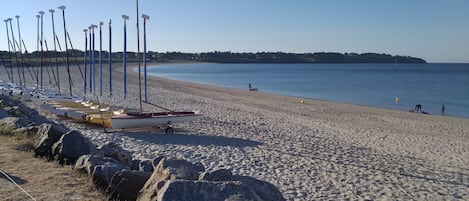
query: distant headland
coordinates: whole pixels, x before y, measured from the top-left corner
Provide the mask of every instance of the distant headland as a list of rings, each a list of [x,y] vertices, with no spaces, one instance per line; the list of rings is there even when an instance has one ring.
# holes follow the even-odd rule
[[[249,53],[243,53],[223,52],[219,51],[200,53],[168,52],[158,52],[148,51],[146,57],[148,62],[201,62],[224,63],[427,63],[424,59],[408,56],[372,53],[342,53],[328,52],[306,53],[265,52]],[[4,51],[0,51],[1,62],[5,65],[12,63],[16,63],[15,57],[13,53]],[[74,57],[73,61],[83,61],[84,51],[74,49],[68,51],[69,56]],[[34,65],[39,62],[39,53],[35,51],[30,53],[24,53],[25,57]],[[123,60],[123,52],[112,52],[112,59],[115,63]],[[127,52],[126,57],[128,62],[133,62],[137,61],[137,52]],[[108,60],[110,55],[107,51],[103,51],[103,59]],[[50,55],[56,55],[54,51],[45,51],[46,57],[50,57]],[[95,60],[99,58],[99,51],[95,51]],[[60,57],[64,57],[64,52],[57,52]],[[54,62],[53,60],[45,59],[49,62]]]
[[[344,53],[346,54],[329,52],[307,53],[295,53],[273,52],[244,53],[222,52],[214,51],[216,52],[198,53],[191,53],[171,52],[163,53],[149,52],[151,60],[162,61],[191,61],[204,62],[227,63],[427,63],[424,59],[407,56],[391,55],[387,54],[367,53],[360,54],[354,53]]]

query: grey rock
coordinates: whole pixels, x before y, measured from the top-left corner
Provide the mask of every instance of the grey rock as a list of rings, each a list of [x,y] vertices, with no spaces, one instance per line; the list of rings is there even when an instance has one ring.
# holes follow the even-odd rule
[[[131,153],[125,150],[121,147],[112,142],[108,142],[101,145],[97,148],[99,154],[106,157],[110,157],[113,158],[118,161],[122,164],[127,166],[130,167],[132,166],[132,157]]]
[[[1,119],[0,120],[0,127],[3,131],[5,129],[13,131],[13,130],[24,127],[28,126],[31,122],[30,121],[23,118],[17,117],[6,117]]]
[[[108,187],[107,191],[109,194],[111,200],[136,200],[138,193],[148,179],[150,178],[151,174],[150,172],[135,171],[129,170],[124,170],[114,174]]]
[[[22,133],[26,135],[27,136],[31,136],[36,135],[39,128],[38,126],[29,126],[25,127],[19,128],[13,131],[15,133]]]
[[[142,160],[138,159],[133,159],[131,162],[131,167],[130,165],[131,170],[137,170],[138,172],[140,163]]]
[[[63,135],[62,135],[60,139],[55,143],[53,148],[54,156],[56,156],[60,164],[68,163],[73,164],[80,156],[90,154],[95,154],[97,153],[95,145],[90,142],[90,140],[77,131],[70,131]]]
[[[154,170],[157,165],[158,167],[159,162],[166,157],[162,156],[160,156],[153,159],[147,159],[141,160],[139,164],[139,168],[138,170],[152,173]]]
[[[94,171],[94,170],[97,165],[101,165],[109,162],[110,163],[118,163],[116,160],[108,157],[98,156],[100,155],[86,154],[88,155],[83,155],[77,159],[76,163],[75,164],[74,169],[82,173],[86,173],[91,177]]]
[[[0,109],[0,119],[3,118],[10,116],[9,115],[7,111],[1,108]]]
[[[152,173],[154,171],[154,167],[152,163],[153,160],[148,159],[144,159],[139,162],[139,166],[138,170],[141,171],[148,172]]]
[[[232,174],[231,171],[224,169],[219,169],[221,170],[217,170],[210,172],[205,172],[200,175],[199,180],[214,181],[236,181],[237,179],[237,177]]]
[[[91,177],[92,176],[93,180],[97,186],[104,189],[108,188],[108,187],[111,182],[111,180],[114,175],[115,174],[124,170],[130,170],[130,168],[117,162],[105,162],[104,164],[96,165],[93,172],[92,173]]]
[[[259,201],[263,200],[260,198],[246,186],[239,182],[234,181],[222,182],[199,181],[179,180],[172,180],[166,182],[157,193],[147,197],[139,196],[137,200],[144,201],[142,200],[155,201],[175,201],[198,200],[223,201]]]
[[[245,185],[250,189],[256,193],[262,200],[279,201],[284,201],[285,199],[280,191],[272,184],[266,181],[262,181],[252,177],[245,176],[241,176],[237,175],[237,181],[239,181],[244,185]]]
[[[89,154],[81,156],[77,159],[74,168],[75,170],[82,173],[86,173],[92,178],[96,185],[104,189],[106,189],[110,183],[112,178],[114,174],[123,170],[130,170],[130,168],[121,164],[114,159],[97,155]]]
[[[153,172],[150,178],[145,184],[139,193],[139,199],[144,200],[146,198],[150,198],[157,194],[158,190],[162,188],[168,181],[173,180],[197,180],[200,174],[205,171],[205,169],[202,164],[198,163],[196,164],[177,158],[164,158],[160,160],[158,165]]]
[[[41,156],[39,157],[48,156],[49,158],[53,158],[52,150],[52,146],[67,132],[65,130],[57,126],[50,124],[45,124],[45,123],[40,125],[37,134],[36,134],[38,137],[34,146],[34,156],[36,157]]]

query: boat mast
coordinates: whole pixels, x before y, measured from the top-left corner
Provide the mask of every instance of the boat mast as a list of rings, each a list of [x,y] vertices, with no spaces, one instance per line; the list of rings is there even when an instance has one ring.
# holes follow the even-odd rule
[[[19,60],[18,57],[18,53],[16,49],[16,41],[14,35],[12,24],[12,18],[9,18],[10,28],[10,29],[12,36],[12,49],[14,53],[15,56],[16,66],[18,74],[18,75],[20,86],[23,86],[22,82],[21,75],[18,64]]]
[[[40,15],[36,15],[37,21],[37,58],[41,57],[40,56],[40,51],[39,47],[40,45]],[[36,68],[36,89],[39,89],[39,81],[40,77],[39,76],[39,70],[40,69]]]
[[[89,60],[88,58],[89,72],[90,70],[89,77],[90,77],[89,82],[89,89],[90,95],[92,92],[92,64],[91,60],[92,60],[91,54],[92,50],[92,27],[90,26],[88,27],[89,41],[89,50],[88,54]]]
[[[92,51],[91,56],[92,54],[92,61],[91,59],[92,65],[92,77],[93,81],[92,82],[93,94],[96,94],[96,78],[95,73],[96,75],[95,57],[95,28],[97,28],[97,26],[92,24],[91,26],[92,28]]]
[[[19,48],[19,55],[21,62],[21,70],[23,82],[23,86],[26,86],[26,81],[24,73],[24,64],[22,54],[23,51],[22,50],[21,38],[20,27],[19,19],[20,17],[21,16],[17,15],[14,17],[17,19],[18,33],[18,38],[19,44],[17,44]]]
[[[100,74],[100,96],[104,95],[102,93],[103,89],[102,91],[102,62],[103,57],[102,46],[102,28],[103,22],[100,22],[99,24],[99,28],[100,42],[99,40],[100,44],[99,43],[100,47],[99,58]]]
[[[69,58],[68,51],[67,34],[66,26],[65,15],[65,6],[60,6],[59,9],[62,10],[63,24],[64,29],[64,33],[65,41],[64,39],[65,45],[66,61],[67,67],[67,71],[69,80],[69,84],[70,96],[73,96],[72,91],[72,82],[70,72]]]
[[[9,55],[10,61],[10,66],[11,82],[14,82],[13,69],[11,52],[11,48],[10,44],[11,46],[9,35],[8,22],[12,19],[10,18],[6,19],[4,21],[6,25],[7,41]]]
[[[138,69],[139,89],[139,110],[140,116],[142,113],[142,98],[141,81],[141,76],[140,51],[140,47],[139,22],[139,9],[138,0],[136,0],[136,6],[137,18],[136,16],[137,24],[137,47],[138,45],[137,51],[138,49],[137,56]]]
[[[147,15],[143,14],[142,17],[144,20],[144,48],[143,55],[144,73],[144,86],[145,102],[148,102],[147,95],[147,61],[145,60],[147,60],[146,56],[147,58],[146,51],[147,53],[146,40],[146,23],[147,21],[150,17]]]
[[[58,59],[57,54],[56,39],[55,41],[56,35],[55,29],[54,14],[55,10],[51,9],[49,11],[51,14],[52,20],[53,36],[54,44],[54,48],[55,66],[56,70],[57,78],[58,94],[60,95],[61,94],[60,87],[60,79],[58,67]]]
[[[87,33],[88,29],[84,29],[83,31],[85,35],[85,44],[84,61],[84,87],[83,85],[84,89],[83,88],[84,97],[86,94],[87,78],[87,62],[88,46],[88,38]]]
[[[40,17],[40,44],[41,48],[40,63],[40,73],[41,81],[40,86],[42,90],[43,88],[43,52],[44,54],[43,49],[43,19],[44,11],[39,11]]]
[[[110,97],[112,97],[112,34],[111,23],[111,19],[109,19],[109,89]]]
[[[126,22],[129,18],[130,17],[126,15],[122,15],[122,17],[124,20],[124,44],[123,59],[123,63],[124,77],[123,75],[124,83],[124,99],[126,99],[127,92],[126,87],[126,72],[127,74],[126,67],[126,53],[127,49],[126,32]]]

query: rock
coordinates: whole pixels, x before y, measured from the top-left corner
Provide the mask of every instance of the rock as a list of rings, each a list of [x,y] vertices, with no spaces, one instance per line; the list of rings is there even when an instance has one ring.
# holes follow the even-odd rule
[[[4,118],[9,116],[7,111],[1,108],[0,109],[0,119]]]
[[[87,154],[89,155],[84,155],[78,158],[75,164],[74,169],[78,171],[83,173],[87,173],[92,178],[96,185],[102,188],[106,189],[110,183],[112,178],[115,173],[124,170],[130,170],[128,167],[121,164],[114,159],[97,155]]]
[[[30,118],[38,116],[38,112],[30,108],[21,102],[21,101],[13,99],[7,96],[3,96],[3,94],[0,98],[1,100],[2,98],[2,104],[6,106],[4,109],[9,115],[13,116]]]
[[[148,179],[150,178],[151,174],[150,172],[135,171],[129,170],[124,170],[114,174],[108,187],[107,191],[110,195],[110,200],[136,200],[138,193]]]
[[[115,162],[105,162],[104,164],[96,165],[93,171],[91,177],[92,175],[93,180],[98,187],[105,189],[108,187],[111,182],[111,180],[114,175],[115,174],[124,170],[130,170],[130,168],[117,162],[118,161],[113,161]]]
[[[1,119],[0,120],[0,132],[4,134],[11,134],[12,131],[17,129],[20,128],[28,126],[31,122],[30,121],[23,118],[15,117],[6,117]]]
[[[31,136],[36,135],[39,128],[40,127],[34,126],[27,126],[29,127],[25,127],[19,128],[13,131],[14,133],[18,134],[22,134],[26,136]]]
[[[162,160],[166,158],[166,156],[161,156],[157,157],[152,160],[152,164],[153,168],[156,168],[160,162]]]
[[[40,156],[40,157],[47,156],[51,159],[53,156],[52,151],[52,147],[66,132],[65,130],[57,126],[50,124],[40,124],[39,128],[37,133],[38,139],[35,144],[34,149],[34,155],[35,157]]]
[[[82,173],[86,173],[90,176],[92,176],[94,169],[97,165],[101,165],[107,163],[107,162],[114,163],[118,163],[117,161],[111,158],[107,157],[100,156],[98,155],[88,154],[82,156],[78,158],[75,164],[74,169]]]
[[[200,175],[199,180],[214,181],[239,181],[250,189],[263,200],[276,200],[280,201],[285,199],[279,190],[272,184],[268,182],[259,180],[252,177],[236,175],[233,175],[230,171],[225,169],[220,169],[222,170],[218,170],[211,172],[205,172]]]
[[[164,156],[160,156],[153,159],[145,159],[140,161],[139,166],[139,171],[143,171],[152,173],[157,165],[158,165],[161,160],[165,158]]]
[[[148,172],[152,173],[154,171],[154,167],[152,163],[153,160],[147,159],[145,159],[140,161],[138,170],[141,171]]]
[[[221,169],[219,170],[214,171],[210,172],[205,172],[200,175],[199,180],[214,181],[236,181],[237,179],[237,177],[232,174],[231,171],[225,169]]]
[[[90,154],[96,154],[97,152],[95,145],[91,143],[89,139],[85,137],[79,132],[74,130],[75,131],[70,131],[63,135],[61,137],[54,145],[54,156],[57,156],[60,164],[64,164],[66,162],[73,164],[80,156]]]
[[[158,165],[153,172],[150,178],[145,184],[139,193],[139,200],[146,200],[155,197],[158,192],[168,181],[173,180],[179,179],[186,180],[197,180],[201,172],[204,172],[205,169],[201,163],[194,164],[189,162],[182,159],[174,158],[164,158],[160,160]]]
[[[130,165],[131,170],[136,170],[138,171],[139,169],[139,165],[142,160],[138,159],[135,159],[131,161],[131,167]]]
[[[161,180],[181,179],[188,180],[197,180],[200,174],[205,171],[204,166],[200,163],[194,164],[190,162],[183,159],[177,158],[173,158],[162,158],[156,167],[153,173],[158,175]]]
[[[233,181],[223,182],[197,181],[181,180],[171,180],[166,183],[157,193],[151,197],[138,197],[137,201],[138,200],[143,201],[172,201],[195,200],[226,201],[224,200],[235,201],[259,201],[263,200],[260,198],[247,187],[240,182]]]
[[[244,176],[239,176],[239,175],[235,177],[237,177],[237,181],[239,181],[244,185],[245,185],[250,189],[256,193],[262,200],[279,201],[284,201],[285,199],[280,191],[272,184],[266,181],[262,181],[252,177]]]
[[[117,145],[112,142],[108,142],[104,144],[103,144],[97,148],[99,154],[106,157],[110,157],[120,162],[120,163],[129,167],[131,167],[132,157],[131,153],[125,150],[121,147]]]

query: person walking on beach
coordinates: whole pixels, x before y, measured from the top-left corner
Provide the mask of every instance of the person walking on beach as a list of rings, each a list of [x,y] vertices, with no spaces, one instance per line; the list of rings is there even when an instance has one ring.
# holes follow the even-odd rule
[[[444,117],[445,113],[445,106],[443,103],[441,106],[441,115],[443,115]]]

